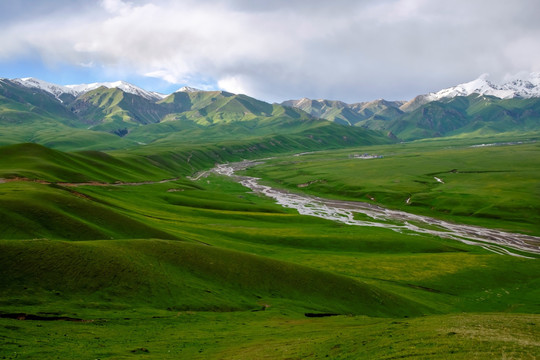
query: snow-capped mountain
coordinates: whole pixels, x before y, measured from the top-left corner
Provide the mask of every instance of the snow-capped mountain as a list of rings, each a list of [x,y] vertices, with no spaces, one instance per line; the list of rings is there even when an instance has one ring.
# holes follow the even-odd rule
[[[175,91],[175,93],[178,92],[197,92],[202,91],[199,89],[187,86],[185,86]]]
[[[473,94],[488,95],[494,96],[502,99],[517,98],[515,97],[523,98],[540,97],[540,73],[531,73],[527,79],[517,79],[500,85],[490,82],[485,74],[472,81],[425,95],[426,101],[432,101],[459,96],[468,96]]]
[[[77,91],[68,87],[54,84],[41,80],[29,77],[30,78],[25,78],[11,79],[11,81],[23,86],[30,88],[37,88],[52,94],[61,102],[60,96],[63,94],[69,94],[75,96],[79,95]]]
[[[131,84],[124,81],[108,82],[98,82],[89,84],[67,85],[63,86],[54,84],[41,80],[33,78],[19,78],[10,80],[14,82],[26,87],[40,89],[54,95],[58,100],[62,102],[60,98],[61,94],[69,94],[74,96],[78,96],[85,93],[96,89],[102,86],[109,88],[117,88],[127,93],[138,95],[150,100],[157,100],[162,99],[167,96],[156,92],[148,91]]]
[[[140,96],[150,100],[154,100],[161,99],[165,97],[165,95],[154,92],[147,91],[134,85],[124,81],[118,81],[114,82],[100,82],[87,84],[71,85],[64,86],[75,91],[79,94],[88,92],[96,89],[103,86],[107,88],[116,88],[128,93]]]

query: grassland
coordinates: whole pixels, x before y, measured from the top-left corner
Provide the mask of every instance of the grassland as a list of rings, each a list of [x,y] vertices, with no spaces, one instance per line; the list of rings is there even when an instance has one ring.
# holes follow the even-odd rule
[[[402,357],[420,359],[492,359],[496,358],[533,359],[538,358],[538,317],[530,315],[490,314],[443,315],[410,319],[393,319],[341,316],[313,319],[292,313],[271,311],[251,313],[179,312],[123,312],[117,311],[111,319],[96,319],[93,323],[14,321],[1,320],[12,334],[25,334],[6,340],[2,349],[7,358],[40,358],[61,359],[72,358],[129,359],[136,358],[163,359],[315,359],[322,358],[345,359],[389,359]]]
[[[499,139],[482,138],[477,140],[462,140],[458,142],[438,141],[410,143],[390,146],[370,147],[331,152],[314,153],[299,157],[282,158],[250,170],[249,174],[260,177],[277,186],[330,197],[370,202],[406,211],[450,220],[461,223],[473,224],[536,235],[540,235],[540,189],[538,181],[540,177],[540,146],[537,142],[513,143],[503,143],[499,146],[474,146],[485,142],[498,143]],[[363,160],[352,156],[366,153],[379,155],[383,158]]]
[[[540,266],[537,260],[498,255],[479,248],[427,235],[406,235],[383,229],[352,227],[316,218],[301,216],[252,193],[227,179],[213,175],[195,182],[185,178],[227,156],[227,152],[206,151],[164,152],[64,153],[31,144],[0,147],[0,178],[24,177],[29,180],[0,183],[0,356],[7,358],[91,358],[112,359],[145,358],[168,359],[341,358],[346,359],[369,358],[471,359],[514,358],[533,359],[540,356],[539,330]],[[446,170],[454,157],[469,155],[472,163],[475,155],[468,151],[493,151],[482,156],[485,161],[503,148],[437,148],[422,144],[369,148],[364,151],[386,155],[383,159],[363,160],[346,158],[353,150],[275,160],[282,167],[264,166],[253,169],[279,185],[297,188],[295,181],[311,181],[318,166],[337,185],[335,192],[310,186],[302,188],[320,194],[358,198],[345,190],[369,169],[351,167],[375,165],[395,157],[394,166],[408,159],[423,159],[412,166],[416,173],[405,173],[399,184],[385,178],[393,193],[406,194],[395,186],[418,186],[428,193],[437,186],[416,185],[415,179],[433,180],[433,172]],[[521,177],[520,188],[537,178],[532,157],[527,165],[523,154],[536,154],[536,144],[504,147],[518,153],[507,158]],[[507,223],[534,232],[534,214],[523,212],[525,221]],[[121,182],[156,181],[171,178],[170,182],[128,186]],[[504,194],[511,187],[501,179],[492,184]],[[96,181],[99,185],[67,186],[58,183]],[[390,166],[372,169],[372,174],[388,174]],[[489,206],[489,198],[478,197],[476,201]],[[538,203],[532,195],[528,201],[535,210]],[[305,314],[323,314],[336,316],[309,317]],[[291,177],[282,178],[287,168]],[[33,321],[28,314],[42,317]],[[232,161],[241,155],[229,154]],[[489,166],[507,165],[500,161]]]

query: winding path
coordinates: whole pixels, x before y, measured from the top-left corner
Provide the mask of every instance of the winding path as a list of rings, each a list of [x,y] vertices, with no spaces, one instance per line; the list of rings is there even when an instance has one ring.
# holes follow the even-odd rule
[[[235,172],[263,163],[261,161],[245,161],[234,163],[217,165],[214,169],[207,172],[228,176],[255,192],[272,198],[281,206],[296,209],[300,214],[314,216],[344,223],[349,225],[379,227],[401,232],[423,233],[459,241],[467,244],[480,246],[495,253],[523,257],[527,257],[510,251],[509,248],[533,254],[540,254],[540,237],[507,232],[470,225],[457,224],[425,216],[412,214],[402,211],[388,209],[368,203],[326,199],[309,195],[297,194],[260,184],[258,178],[235,175]],[[354,213],[364,214],[372,220],[367,221],[354,219]]]

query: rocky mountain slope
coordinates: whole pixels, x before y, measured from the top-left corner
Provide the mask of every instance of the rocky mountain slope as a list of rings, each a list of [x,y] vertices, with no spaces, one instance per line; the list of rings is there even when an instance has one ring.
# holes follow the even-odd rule
[[[332,121],[381,131],[404,140],[464,134],[464,133],[489,134],[511,131],[540,131],[540,73],[532,73],[525,79],[518,79],[499,85],[490,82],[485,75],[472,81],[425,95],[420,95],[409,101],[395,101],[377,100],[372,102],[349,104],[339,101],[302,99],[285,101],[281,105],[299,108],[312,115]]]

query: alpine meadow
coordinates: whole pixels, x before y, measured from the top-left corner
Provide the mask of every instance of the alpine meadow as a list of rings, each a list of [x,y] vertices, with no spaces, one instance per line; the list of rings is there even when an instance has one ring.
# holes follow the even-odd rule
[[[444,2],[423,0],[274,2],[234,0],[152,0],[48,1],[22,0],[0,3],[0,347],[0,359],[396,359],[445,360],[540,359],[540,40],[539,4],[533,0]]]
[[[101,86],[78,94],[51,91],[62,87],[32,79],[3,80],[1,84],[0,210],[1,282],[0,318],[1,354],[6,358],[129,358],[145,355],[154,358],[383,358],[406,357],[438,359],[503,358],[536,358],[539,354],[540,237],[539,136],[540,124],[534,99],[503,100],[482,94],[431,101],[394,119],[376,119],[391,129],[406,121],[403,133],[321,119],[297,107],[263,102],[250,97],[219,91],[182,90],[167,96],[145,96],[142,89]],[[431,122],[429,133],[449,124],[444,111],[438,120],[422,118],[413,123],[414,114],[432,114],[432,108],[451,109],[456,102],[463,114],[474,114],[478,101],[488,101],[487,115],[471,115],[448,136],[404,142],[398,138],[426,132],[418,123]],[[261,189],[246,186],[246,181],[256,181]],[[444,224],[466,225],[467,232]],[[505,127],[515,117],[515,127]]]

